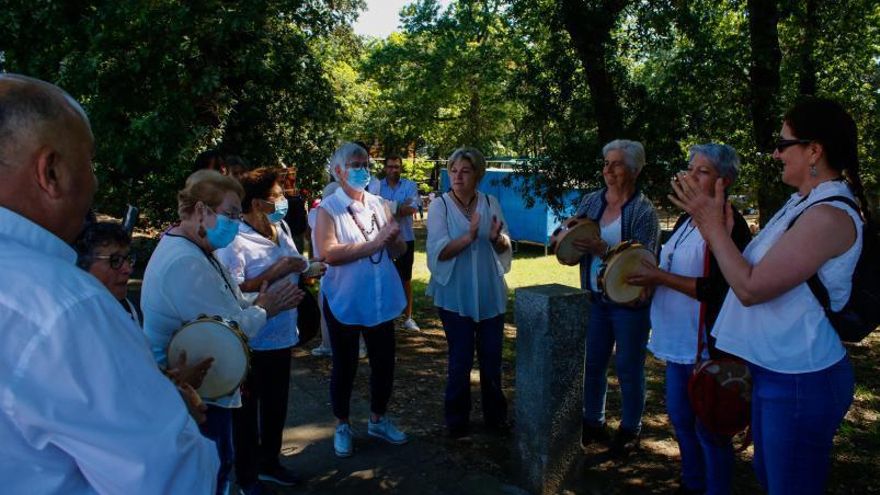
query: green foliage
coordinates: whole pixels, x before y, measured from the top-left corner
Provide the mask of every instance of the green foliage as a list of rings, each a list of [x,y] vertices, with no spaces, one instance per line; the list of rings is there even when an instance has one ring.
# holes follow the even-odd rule
[[[359,0],[301,2],[297,1],[223,2],[217,0],[117,2],[88,1],[60,2],[5,0],[0,12],[7,69],[55,82],[83,103],[90,117],[97,140],[96,168],[101,184],[96,207],[109,213],[119,212],[126,201],[140,204],[152,220],[170,220],[176,208],[175,196],[198,153],[210,147],[242,156],[255,165],[295,164],[305,182],[316,176],[335,142],[334,129],[338,118],[334,93],[310,44],[311,37],[322,36],[349,19],[361,4]]]

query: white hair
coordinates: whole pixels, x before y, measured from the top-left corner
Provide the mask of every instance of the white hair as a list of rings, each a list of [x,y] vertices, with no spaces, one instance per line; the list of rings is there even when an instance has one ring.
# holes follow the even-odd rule
[[[327,164],[327,170],[334,180],[338,182],[339,178],[336,172],[336,167],[344,168],[349,159],[353,157],[365,157],[369,158],[369,154],[364,148],[357,144],[350,142],[345,142],[334,151]]]
[[[618,150],[622,152],[624,156],[624,161],[628,169],[634,174],[638,174],[645,164],[646,160],[644,147],[640,142],[623,139],[617,139],[608,143],[602,148],[603,158],[611,151]]]

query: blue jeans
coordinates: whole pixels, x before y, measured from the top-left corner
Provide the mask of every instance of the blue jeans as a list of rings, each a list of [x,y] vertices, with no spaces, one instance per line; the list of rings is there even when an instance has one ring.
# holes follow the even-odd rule
[[[602,426],[605,422],[605,408],[607,388],[607,372],[611,355],[616,343],[615,365],[622,396],[622,415],[620,428],[629,432],[636,433],[640,432],[645,400],[645,378],[644,367],[649,329],[649,307],[631,308],[594,298],[590,313],[586,334],[586,356],[584,370],[583,417],[585,424],[592,426]]]
[[[480,383],[484,423],[490,426],[498,426],[507,420],[507,403],[502,391],[501,380],[502,350],[504,315],[500,314],[492,318],[478,322],[453,312],[438,308],[448,343],[448,364],[447,385],[445,395],[445,419],[447,427],[454,428],[466,427],[469,423],[471,404],[470,374],[473,367],[474,348],[476,348],[480,365]]]
[[[708,495],[730,494],[734,456],[730,438],[714,434],[706,430],[697,420],[688,397],[688,384],[694,365],[666,362],[666,404],[668,415],[673,426],[680,450],[682,467],[681,481],[685,487],[694,491],[704,491]]]
[[[229,476],[233,466],[234,458],[232,427],[232,409],[207,404],[206,421],[198,427],[203,436],[214,441],[217,448],[220,464],[217,480],[217,487],[216,494],[220,495],[226,493],[226,487],[230,483]]]
[[[795,374],[776,373],[756,365],[749,365],[753,379],[752,410],[752,431],[755,447],[754,466],[758,480],[770,495],[789,494],[807,495],[825,493],[833,438],[853,400],[854,390],[854,374],[849,359],[845,357],[834,365],[818,372]]]

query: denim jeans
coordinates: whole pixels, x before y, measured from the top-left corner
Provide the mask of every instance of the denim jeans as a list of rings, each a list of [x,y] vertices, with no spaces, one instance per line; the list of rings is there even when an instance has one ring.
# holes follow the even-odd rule
[[[666,404],[668,415],[673,426],[680,450],[682,467],[681,481],[685,487],[694,491],[705,491],[706,495],[721,495],[730,493],[734,458],[733,449],[730,438],[714,434],[706,430],[697,420],[688,397],[688,382],[693,370],[694,364],[681,364],[666,362]]]
[[[445,395],[445,419],[447,427],[453,428],[466,427],[469,423],[471,404],[471,387],[470,378],[475,347],[479,360],[480,383],[484,423],[492,427],[507,421],[507,403],[502,391],[501,380],[502,351],[504,314],[478,322],[453,312],[438,308],[448,345],[448,364],[447,385]]]
[[[327,323],[332,351],[332,365],[330,383],[331,404],[334,416],[341,420],[348,420],[350,412],[350,400],[355,377],[358,366],[360,339],[362,334],[366,345],[371,372],[369,381],[370,393],[370,411],[380,416],[385,414],[392,394],[394,375],[395,353],[395,336],[393,319],[372,327],[357,325],[347,325],[338,321],[330,309],[329,305],[325,299],[323,306],[324,314]]]
[[[234,453],[232,433],[232,410],[214,405],[207,405],[206,421],[198,427],[203,436],[214,441],[216,445],[220,463],[217,479],[217,487],[216,494],[220,495],[225,493],[230,482],[229,477],[234,461]]]
[[[612,352],[616,343],[615,365],[622,396],[622,415],[620,428],[629,432],[638,433],[641,428],[641,421],[645,400],[645,378],[644,367],[649,329],[649,307],[632,308],[601,300],[596,297],[592,303],[586,334],[586,356],[584,368],[583,418],[585,423],[592,426],[602,426],[605,422],[605,408],[607,388],[607,372]]]
[[[854,372],[847,356],[822,371],[797,374],[786,374],[774,372],[756,365],[749,365],[753,379],[752,430],[755,445],[754,466],[758,480],[770,495],[789,494],[807,495],[825,493],[833,438],[853,400],[854,390]]]

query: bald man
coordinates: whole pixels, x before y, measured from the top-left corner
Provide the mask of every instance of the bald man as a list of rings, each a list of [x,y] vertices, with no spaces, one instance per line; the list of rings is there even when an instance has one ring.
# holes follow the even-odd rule
[[[69,245],[81,230],[97,185],[91,164],[94,142],[86,114],[77,102],[56,86],[24,76],[0,73],[0,275],[0,492],[36,494],[110,494],[213,493],[219,463],[213,443],[201,436],[175,387],[159,372],[137,327],[98,280],[76,267],[76,253]]]

